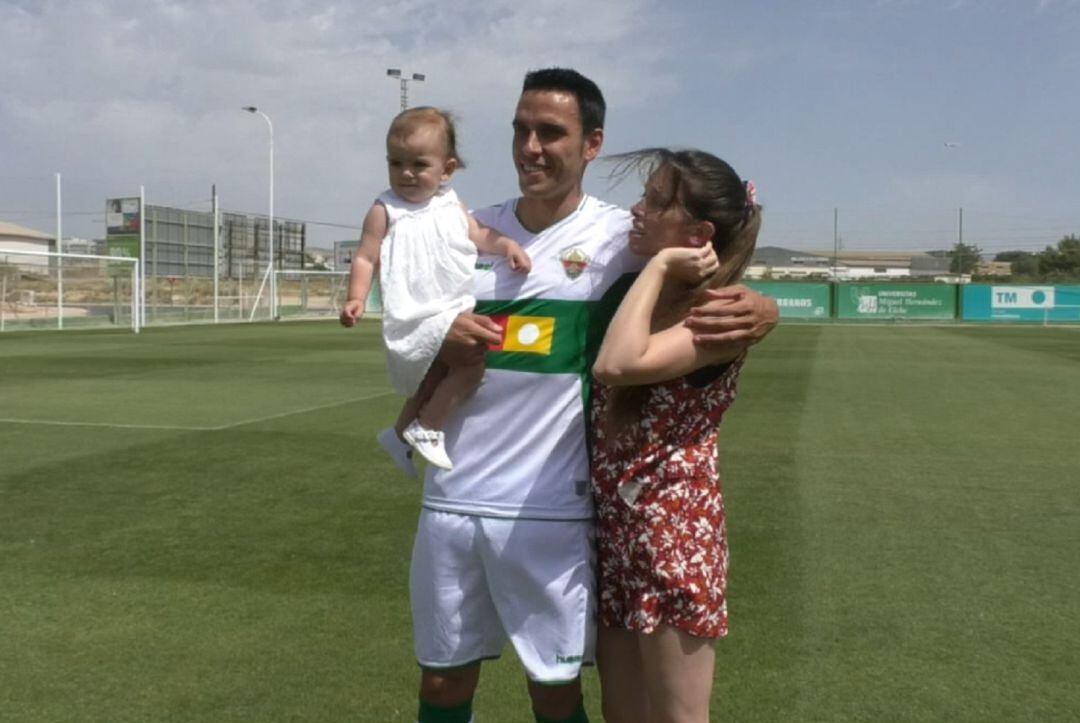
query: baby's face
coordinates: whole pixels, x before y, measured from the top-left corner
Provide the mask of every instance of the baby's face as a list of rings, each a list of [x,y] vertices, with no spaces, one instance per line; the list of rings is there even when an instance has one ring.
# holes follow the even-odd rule
[[[446,141],[442,129],[434,124],[422,124],[402,134],[390,135],[387,140],[387,154],[389,181],[392,190],[401,198],[411,203],[422,203],[432,198],[443,184],[448,182],[456,165],[456,160],[447,157]]]

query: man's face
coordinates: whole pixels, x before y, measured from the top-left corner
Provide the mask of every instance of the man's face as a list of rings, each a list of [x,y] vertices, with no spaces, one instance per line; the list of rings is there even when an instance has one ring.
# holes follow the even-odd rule
[[[602,128],[583,134],[581,118],[576,98],[568,92],[536,90],[524,92],[519,100],[513,123],[514,132],[513,155],[522,195],[528,198],[558,200],[574,192],[581,185],[586,165],[598,155],[603,139]]]

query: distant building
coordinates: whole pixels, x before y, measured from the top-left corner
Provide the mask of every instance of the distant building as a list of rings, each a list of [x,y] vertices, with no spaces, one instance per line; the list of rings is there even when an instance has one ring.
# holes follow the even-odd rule
[[[757,249],[745,276],[751,279],[802,279],[813,278],[842,281],[849,280],[882,280],[918,277],[938,277],[949,272],[949,259],[934,257],[922,252],[888,251],[867,252],[842,250],[834,256],[830,252],[810,251],[801,251],[768,246]]]
[[[950,271],[951,257],[944,257],[932,256],[928,254],[921,254],[912,257],[911,268],[913,277],[934,277],[936,279],[942,276],[955,275]]]
[[[334,241],[333,260],[333,270],[348,271],[351,266],[352,257],[359,245],[359,241],[355,239],[351,240]]]
[[[316,269],[335,270],[333,254],[332,250],[313,247],[308,246],[305,251],[305,265]]]
[[[67,254],[98,255],[102,255],[103,247],[103,241],[72,237],[63,239],[62,242],[63,252]]]
[[[983,261],[978,264],[975,270],[975,274],[993,276],[1011,276],[1012,272],[1012,266],[1011,262],[993,261]]]
[[[149,278],[212,278],[214,267],[213,217],[211,213],[156,205],[147,205],[144,224],[145,232],[146,273]],[[267,264],[268,234],[268,221],[266,216],[232,212],[221,212],[219,271],[222,279],[252,279],[262,274]],[[305,269],[306,223],[274,218],[274,269]]]
[[[0,249],[18,252],[49,252],[54,250],[54,237],[48,234],[12,223],[0,221]],[[20,265],[32,265],[49,266],[49,257],[19,256]],[[0,254],[0,264],[4,257]]]

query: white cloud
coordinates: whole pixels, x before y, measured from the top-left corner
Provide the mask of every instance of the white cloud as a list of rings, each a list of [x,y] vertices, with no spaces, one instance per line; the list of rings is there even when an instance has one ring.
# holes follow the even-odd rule
[[[207,198],[214,183],[229,209],[260,211],[266,207],[266,127],[239,107],[255,104],[271,115],[275,126],[277,213],[306,220],[358,224],[370,200],[385,186],[383,133],[398,104],[398,85],[384,75],[387,66],[427,74],[427,81],[410,85],[410,101],[447,107],[457,113],[463,153],[471,166],[454,179],[460,193],[473,206],[497,201],[516,189],[509,152],[511,111],[525,70],[557,64],[576,67],[599,82],[611,105],[607,151],[657,143],[698,145],[726,156],[767,190],[770,235],[788,224],[792,238],[825,217],[830,240],[832,207],[902,205],[887,226],[899,235],[907,219],[926,215],[916,210],[1012,200],[1015,186],[1047,180],[1048,189],[1036,195],[1049,213],[1075,214],[1076,191],[1072,85],[1079,57],[1070,45],[1080,0],[969,0],[953,13],[948,0],[839,1],[775,8],[726,0],[663,4],[644,0],[553,0],[447,3],[441,0],[284,0],[197,2],[188,0],[0,0],[0,41],[4,50],[0,89],[0,217],[26,223],[16,211],[45,209],[47,227],[56,170],[64,175],[65,208],[98,210],[107,195],[127,194],[144,184],[152,202],[181,204]],[[995,177],[922,179],[918,172],[939,167],[921,150],[962,139],[969,162],[961,168]],[[103,223],[77,228],[87,215],[64,225],[77,234],[100,235]],[[311,237],[355,235],[311,226]],[[596,171],[586,186],[608,196]],[[1024,98],[1003,114],[1001,98]],[[627,189],[610,197],[626,201],[637,193]],[[971,12],[973,22],[955,23],[957,15]]]
[[[261,122],[239,112],[240,105],[256,104],[273,117],[277,145],[278,207],[285,214],[308,219],[358,223],[364,210],[356,199],[370,199],[386,182],[381,160],[383,127],[397,107],[398,87],[385,76],[387,66],[427,73],[428,80],[411,88],[415,100],[453,107],[470,133],[466,152],[479,176],[495,165],[508,171],[507,146],[485,147],[493,128],[509,129],[509,114],[525,69],[556,64],[575,66],[594,76],[609,95],[636,99],[672,88],[655,32],[658,22],[644,1],[605,0],[584,5],[568,0],[540,0],[527,4],[501,0],[461,7],[434,0],[311,2],[288,0],[255,3],[227,0],[211,4],[161,0],[94,0],[79,2],[14,3],[0,1],[0,37],[6,61],[0,120],[0,144],[19,143],[22,175],[48,177],[55,169],[73,177],[101,180],[104,187],[146,185],[161,202],[191,195],[217,182],[230,207],[257,210],[264,206],[266,131]],[[17,173],[0,169],[0,185]],[[96,209],[106,191],[85,202]],[[503,195],[514,191],[502,173]]]

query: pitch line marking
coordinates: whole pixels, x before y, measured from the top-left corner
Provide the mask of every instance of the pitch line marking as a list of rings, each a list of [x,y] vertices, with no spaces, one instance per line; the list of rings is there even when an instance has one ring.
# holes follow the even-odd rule
[[[370,395],[352,399],[338,401],[301,409],[288,411],[268,416],[231,423],[217,427],[209,428],[215,431],[225,430],[272,420],[294,415],[307,413],[311,412],[379,398],[395,394],[389,390]]]
[[[45,420],[14,418],[0,418],[0,423],[51,426],[86,427],[172,431],[220,431],[286,417],[375,399],[394,394],[393,390],[357,398],[333,402],[302,409],[288,411],[272,415],[215,426],[195,426],[139,424]]]
[[[195,426],[126,424],[70,421],[23,419],[15,418],[0,418],[0,423],[55,426],[72,426],[126,429],[140,429],[178,431],[213,431],[217,427]]]

